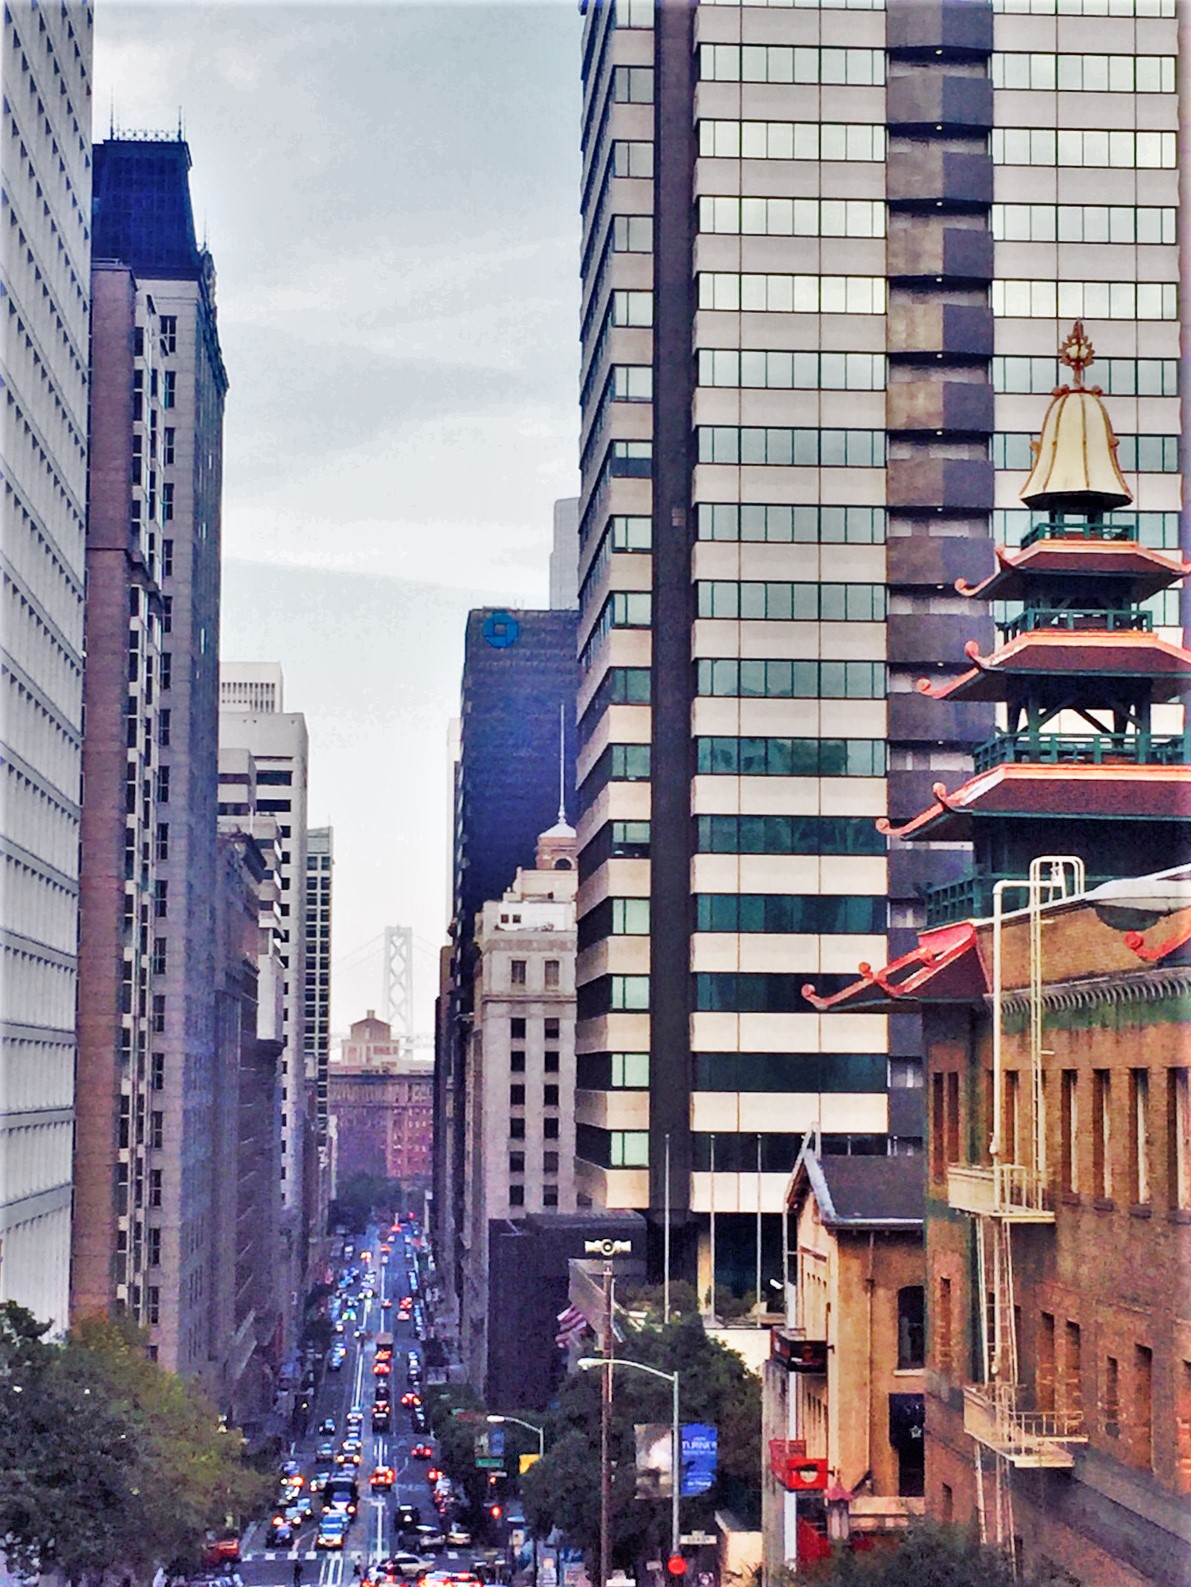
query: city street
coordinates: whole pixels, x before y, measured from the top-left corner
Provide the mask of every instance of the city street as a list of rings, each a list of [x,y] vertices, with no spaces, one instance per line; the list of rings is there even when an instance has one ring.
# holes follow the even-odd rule
[[[365,1420],[359,1434],[364,1448],[357,1472],[360,1490],[359,1509],[342,1552],[315,1550],[315,1538],[319,1497],[315,1495],[316,1516],[304,1524],[291,1548],[270,1548],[265,1541],[269,1515],[256,1519],[244,1532],[239,1573],[246,1587],[295,1587],[294,1563],[301,1564],[303,1587],[338,1587],[353,1580],[357,1571],[401,1548],[401,1537],[394,1521],[397,1505],[415,1505],[426,1523],[436,1519],[425,1476],[430,1461],[412,1459],[411,1450],[416,1443],[435,1443],[429,1434],[415,1434],[410,1427],[408,1411],[398,1403],[405,1387],[406,1356],[411,1350],[422,1356],[411,1321],[398,1316],[399,1302],[410,1292],[402,1240],[396,1236],[388,1263],[381,1260],[379,1232],[371,1227],[366,1240],[347,1265],[361,1267],[365,1282],[370,1272],[376,1295],[360,1303],[356,1321],[345,1326],[346,1360],[339,1371],[325,1370],[309,1415],[306,1433],[292,1445],[292,1458],[300,1462],[308,1478],[318,1444],[327,1441],[339,1442],[345,1434],[347,1414],[354,1405],[362,1408]],[[375,1335],[391,1331],[394,1343],[392,1431],[386,1434],[370,1431]],[[394,1487],[386,1492],[372,1493],[368,1478],[375,1468],[389,1464],[395,1471]],[[453,1569],[463,1569],[473,1559],[473,1550],[443,1550],[438,1557]],[[324,1418],[334,1418],[336,1432],[329,1441],[317,1431]],[[371,1250],[371,1262],[361,1262],[361,1250]],[[352,1337],[357,1326],[365,1330],[362,1340]],[[394,1303],[388,1311],[382,1306],[386,1297]]]

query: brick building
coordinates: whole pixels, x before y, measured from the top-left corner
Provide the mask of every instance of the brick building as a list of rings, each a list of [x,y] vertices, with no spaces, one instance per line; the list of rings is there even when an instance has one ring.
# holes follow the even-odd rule
[[[433,1060],[410,1056],[404,1044],[393,1039],[390,1025],[369,1010],[366,1019],[354,1022],[338,1056],[329,1066],[328,1101],[333,1149],[333,1182],[336,1187],[356,1173],[370,1173],[409,1182],[428,1182],[431,1172],[433,1140]]]

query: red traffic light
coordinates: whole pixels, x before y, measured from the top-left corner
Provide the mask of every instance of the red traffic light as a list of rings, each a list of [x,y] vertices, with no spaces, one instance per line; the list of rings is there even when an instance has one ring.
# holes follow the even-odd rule
[[[670,1576],[679,1577],[685,1574],[687,1566],[686,1558],[680,1554],[674,1554],[667,1559],[666,1567]]]
[[[488,1507],[488,1512],[492,1520],[500,1520],[503,1515],[503,1507],[499,1504],[493,1504]]]

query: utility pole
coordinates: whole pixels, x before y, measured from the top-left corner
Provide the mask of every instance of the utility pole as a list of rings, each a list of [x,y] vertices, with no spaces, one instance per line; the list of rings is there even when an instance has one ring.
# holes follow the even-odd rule
[[[600,1501],[600,1579],[598,1587],[606,1587],[611,1568],[610,1522],[611,1482],[610,1442],[613,1373],[611,1364],[613,1348],[612,1311],[613,1297],[613,1271],[610,1261],[605,1263],[603,1275],[603,1329],[602,1350],[605,1364],[602,1376],[601,1403],[601,1478]]]
[[[666,1132],[664,1139],[664,1171],[663,1244],[664,1248],[663,1273],[663,1325],[668,1324],[670,1317],[671,1232],[671,1190],[670,1186],[671,1142],[670,1132]]]

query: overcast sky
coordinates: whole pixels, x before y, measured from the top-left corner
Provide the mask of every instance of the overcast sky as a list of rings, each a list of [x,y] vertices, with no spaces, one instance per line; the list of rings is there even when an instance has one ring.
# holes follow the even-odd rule
[[[311,737],[310,822],[335,826],[333,1026],[339,1031],[380,998],[380,951],[364,952],[387,924],[411,924],[420,940],[417,1026],[431,1029],[432,958],[445,926],[448,860],[446,730],[457,705],[463,624],[468,607],[485,603],[544,604],[553,500],[577,492],[579,14],[567,0],[357,4],[137,4],[100,0],[96,7],[94,137],[176,129],[180,114],[191,150],[193,207],[217,263],[220,335],[231,382],[225,428],[223,656],[282,662],[288,708],[306,712]]]

